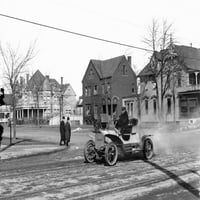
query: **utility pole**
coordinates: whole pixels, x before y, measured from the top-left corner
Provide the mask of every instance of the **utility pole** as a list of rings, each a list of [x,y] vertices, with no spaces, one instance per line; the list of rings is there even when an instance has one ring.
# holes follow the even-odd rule
[[[63,113],[63,77],[61,77],[61,81],[60,94],[60,121],[61,121]]]
[[[53,88],[51,84],[51,100],[50,104],[51,112],[51,117],[53,121]]]

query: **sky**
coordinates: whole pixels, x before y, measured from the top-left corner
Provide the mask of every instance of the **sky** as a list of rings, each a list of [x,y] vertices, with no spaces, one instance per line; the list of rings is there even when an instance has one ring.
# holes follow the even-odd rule
[[[185,45],[189,46],[192,42],[193,47],[200,48],[200,39],[199,41],[200,31],[199,23],[200,15],[200,3],[196,0],[139,0],[45,0],[0,0],[0,14],[7,15],[58,28],[74,32],[125,44],[143,48],[147,48],[142,40],[148,35],[148,28],[151,24],[153,19],[160,21],[165,20],[172,25],[173,35],[176,39],[179,45]],[[37,52],[28,69],[30,74],[33,74],[36,70],[40,70],[43,75],[48,75],[60,82],[62,76],[64,83],[70,83],[75,92],[78,97],[82,95],[82,80],[89,63],[90,59],[95,59],[104,60],[123,55],[128,56],[132,56],[132,66],[137,72],[143,68],[148,62],[150,55],[146,51],[104,42],[79,36],[65,32],[58,31],[0,16],[0,43],[5,46],[8,45],[22,53],[26,51],[29,46],[36,41],[35,46],[35,52]],[[2,65],[0,65],[0,85],[2,85]]]

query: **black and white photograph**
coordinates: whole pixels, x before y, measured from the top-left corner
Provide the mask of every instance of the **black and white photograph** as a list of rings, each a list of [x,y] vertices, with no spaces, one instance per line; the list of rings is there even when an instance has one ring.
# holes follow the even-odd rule
[[[56,0],[0,0],[0,200],[195,200],[200,199],[200,29],[199,25],[200,15],[200,2],[196,0],[167,0]]]

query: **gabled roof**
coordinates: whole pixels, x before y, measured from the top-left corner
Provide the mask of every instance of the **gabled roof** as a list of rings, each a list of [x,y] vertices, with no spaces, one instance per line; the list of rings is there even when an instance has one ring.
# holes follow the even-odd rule
[[[182,46],[174,45],[175,46],[175,50],[176,52],[180,57],[181,58],[188,69],[196,70],[200,70],[200,49],[188,46],[180,45]]]
[[[102,78],[112,77],[115,71],[119,65],[123,58],[125,58],[126,59],[124,55],[120,56],[106,60],[96,60],[92,59],[91,61],[95,68],[97,72],[101,79]]]
[[[64,91],[71,85],[68,83],[67,84],[63,84],[63,86],[62,86]]]
[[[196,70],[200,70],[200,49],[192,47],[181,45],[173,45],[174,49],[174,52],[178,54],[179,59],[186,68],[187,69]],[[140,72],[138,76],[140,77],[141,76],[151,75],[152,73],[151,69],[150,68],[150,61]],[[155,56],[159,61],[160,59],[160,52],[154,52],[156,53],[152,55],[152,57]]]
[[[59,84],[57,80],[55,79],[50,78],[49,80],[51,85],[56,86],[54,87],[59,87]]]
[[[138,75],[138,77],[151,75],[152,73],[150,66],[150,63],[148,63],[140,72]]]
[[[33,75],[28,82],[27,87],[28,90],[33,90],[35,86],[37,89],[41,89],[42,87],[43,81],[44,83],[45,78],[42,73],[38,70],[33,74]]]

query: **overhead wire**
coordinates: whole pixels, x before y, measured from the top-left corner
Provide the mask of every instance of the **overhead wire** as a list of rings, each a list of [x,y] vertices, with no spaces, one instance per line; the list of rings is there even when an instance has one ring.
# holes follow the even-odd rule
[[[53,26],[48,25],[36,22],[24,19],[7,15],[0,13],[0,16],[12,19],[23,22],[39,26],[51,29],[58,31],[59,31],[72,34],[91,39],[98,40],[104,42],[111,43],[117,45],[128,47],[140,50],[153,52],[154,51],[146,48],[145,48],[131,45],[119,42],[114,41],[101,38],[89,35],[76,32],[60,28]]]
[[[32,21],[16,17],[13,16],[0,13],[0,16],[3,17],[19,21],[31,24],[38,26],[63,32],[87,38],[96,40],[113,44],[127,47],[136,49],[141,50],[148,52],[153,52],[153,50],[137,46],[127,44],[110,40],[105,39],[89,35],[64,29],[53,26],[48,25]],[[196,60],[199,60],[200,62],[200,59],[195,58],[186,56],[185,58]]]

